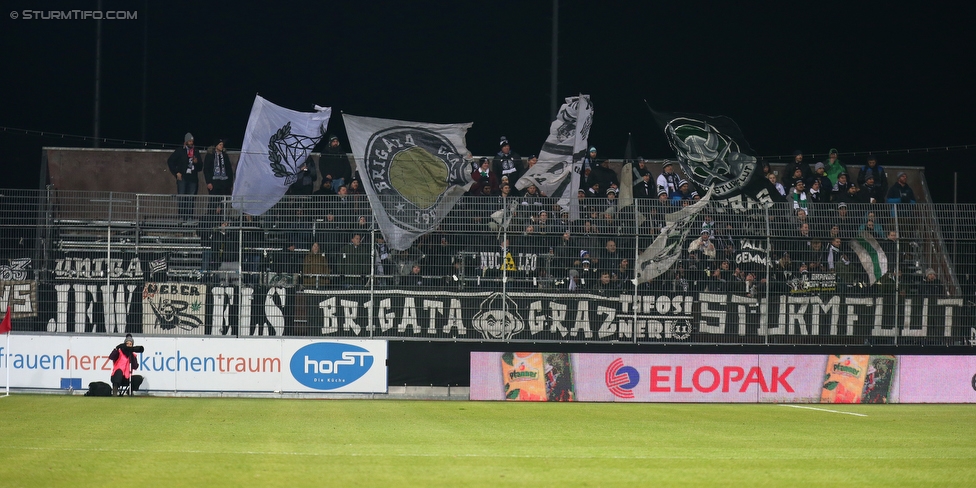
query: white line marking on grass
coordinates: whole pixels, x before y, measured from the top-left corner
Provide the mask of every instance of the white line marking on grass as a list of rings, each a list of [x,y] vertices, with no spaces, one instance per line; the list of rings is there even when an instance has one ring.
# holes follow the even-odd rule
[[[556,458],[563,459],[622,459],[626,460],[637,459],[653,460],[658,459],[700,459],[696,456],[653,456],[631,455],[602,455],[598,456],[578,455],[553,455],[486,453],[456,453],[452,454],[434,453],[374,453],[334,452],[319,453],[313,452],[261,451],[248,451],[178,450],[103,448],[40,447],[36,446],[12,446],[0,445],[0,450],[51,451],[93,452],[106,453],[170,454],[249,455],[255,455],[266,456],[271,455],[294,456],[331,457],[382,457],[416,458],[437,457],[474,458],[499,458],[544,459]]]
[[[781,404],[778,406],[795,408],[813,410],[834,413],[850,415],[862,417],[867,417],[867,415],[858,413],[840,411],[828,409],[805,406]]]

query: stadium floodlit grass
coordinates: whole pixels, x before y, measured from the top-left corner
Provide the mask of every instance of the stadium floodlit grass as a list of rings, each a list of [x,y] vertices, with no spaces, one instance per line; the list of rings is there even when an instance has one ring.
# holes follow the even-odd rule
[[[507,403],[501,402],[325,400],[136,397],[118,398],[17,394],[0,400],[0,486],[103,486],[114,484],[145,486],[500,486],[642,486],[667,484],[702,485],[975,485],[976,476],[976,408],[968,405],[847,405],[822,407],[866,417],[772,405]]]

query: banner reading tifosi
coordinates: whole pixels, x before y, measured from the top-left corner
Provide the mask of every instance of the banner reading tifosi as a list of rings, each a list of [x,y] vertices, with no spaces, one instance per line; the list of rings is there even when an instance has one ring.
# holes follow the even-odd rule
[[[476,400],[635,402],[815,403],[976,403],[976,356],[810,355],[744,355],[614,354],[512,352],[472,352],[471,357],[470,399]]]

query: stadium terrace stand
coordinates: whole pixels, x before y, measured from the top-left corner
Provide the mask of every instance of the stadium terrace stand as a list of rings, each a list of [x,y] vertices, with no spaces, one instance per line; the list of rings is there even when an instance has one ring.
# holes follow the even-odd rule
[[[366,195],[353,195],[343,202],[330,197],[287,197],[262,217],[247,218],[201,188],[190,222],[178,220],[175,186],[166,165],[167,150],[44,148],[40,189],[36,191],[8,191],[1,202],[0,255],[11,279],[34,280],[41,314],[19,320],[23,330],[97,329],[114,286],[123,283],[139,293],[146,282],[199,284],[205,292],[197,318],[201,328],[154,329],[144,304],[134,297],[129,318],[142,333],[244,334],[244,323],[217,329],[215,292],[237,286],[254,288],[254,321],[279,312],[283,318],[277,334],[412,339],[662,343],[677,342],[751,344],[965,344],[973,321],[970,278],[970,255],[957,250],[973,238],[974,218],[959,220],[958,209],[932,204],[922,167],[887,167],[890,182],[898,172],[905,171],[919,201],[915,205],[851,206],[849,223],[838,220],[836,203],[810,207],[811,239],[798,232],[803,223],[787,205],[741,211],[730,205],[709,213],[718,249],[714,260],[686,250],[699,231],[689,232],[680,261],[667,273],[635,289],[631,279],[637,255],[658,234],[664,216],[679,207],[645,200],[638,206],[645,223],[637,227],[632,209],[606,211],[615,202],[599,198],[588,200],[581,222],[563,223],[560,210],[545,199],[519,207],[509,229],[500,229],[491,215],[502,208],[498,197],[465,198],[440,227],[404,252],[390,249],[378,241]],[[875,239],[886,252],[890,273],[873,285],[848,235],[836,262],[827,263],[830,228],[835,222],[856,233],[874,212]],[[813,269],[791,269],[792,279],[775,278],[775,268],[784,250]],[[755,293],[743,287],[746,271],[757,275]],[[655,176],[661,172],[662,159],[647,165]],[[610,271],[611,283],[601,283],[600,271]],[[841,263],[836,274],[817,270]],[[885,241],[890,230],[898,231],[898,241]],[[22,274],[14,275],[25,258],[30,264]],[[623,162],[612,161],[611,168],[619,175]],[[59,324],[66,316],[83,324]],[[317,242],[322,259],[309,251]],[[77,315],[88,306],[92,319]],[[360,247],[353,242],[354,233],[363,237]],[[937,281],[927,280],[931,268]],[[645,304],[632,305],[635,296]]]

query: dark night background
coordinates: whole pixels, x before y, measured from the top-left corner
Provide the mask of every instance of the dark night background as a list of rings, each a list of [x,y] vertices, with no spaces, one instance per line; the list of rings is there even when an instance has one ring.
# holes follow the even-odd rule
[[[878,154],[882,165],[923,165],[937,203],[953,201],[953,172],[959,172],[960,202],[976,202],[976,192],[970,191],[976,148],[943,149],[976,144],[972,120],[976,107],[972,79],[975,40],[966,11],[930,4],[906,2],[855,6],[821,1],[814,6],[746,6],[739,3],[661,2],[630,4],[565,1],[560,3],[559,99],[581,93],[591,94],[596,110],[590,144],[599,147],[601,157],[622,158],[628,133],[632,133],[639,154],[651,158],[674,157],[643,102],[661,110],[726,115],[737,121],[756,152],[765,157],[788,155],[799,147],[816,162],[835,146],[846,164],[861,166],[868,151]],[[334,108],[330,127],[348,148],[339,113],[442,123],[474,121],[467,147],[477,155],[493,154],[503,134],[523,156],[538,152],[547,134],[550,116],[551,2],[182,2],[105,1],[101,9],[138,11],[138,20],[103,21],[101,137],[177,145],[189,130],[201,145],[223,136],[239,147],[255,92],[286,108],[307,111],[314,103]],[[9,11],[96,9],[95,1],[37,3],[15,0],[4,3],[0,31],[3,72],[0,126],[82,136],[92,135],[96,25],[94,20],[12,20]],[[87,141],[0,131],[4,188],[37,188],[41,145],[92,145]],[[143,34],[148,31],[146,109],[143,115]],[[944,148],[926,152],[887,154],[889,150]]]

